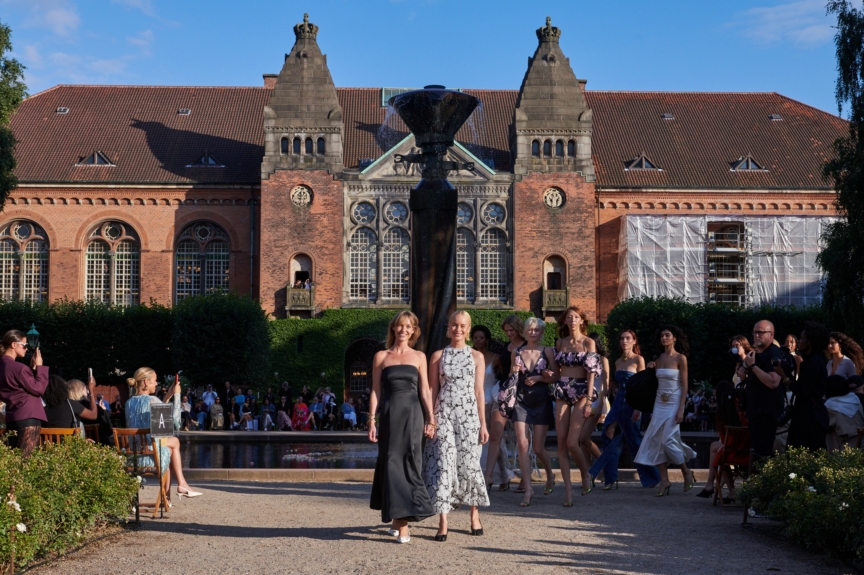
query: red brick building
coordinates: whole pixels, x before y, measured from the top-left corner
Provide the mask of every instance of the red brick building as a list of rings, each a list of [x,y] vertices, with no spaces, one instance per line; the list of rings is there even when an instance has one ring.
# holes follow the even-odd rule
[[[254,294],[274,317],[308,316],[330,307],[404,307],[409,304],[411,227],[407,203],[409,191],[420,177],[414,166],[394,163],[393,155],[411,152],[413,138],[396,115],[387,115],[386,100],[403,89],[336,89],[317,41],[318,27],[306,22],[295,26],[296,41],[278,75],[265,75],[262,87],[58,86],[28,98],[13,118],[20,183],[0,216],[0,296],[9,299],[93,298],[125,305],[153,300],[169,305],[189,295],[224,289]],[[460,195],[457,240],[457,292],[463,307],[529,309],[548,316],[574,303],[601,321],[619,299],[635,295],[679,295],[694,301],[807,304],[819,301],[821,280],[815,261],[820,231],[834,214],[832,189],[820,176],[834,139],[846,132],[845,121],[775,93],[591,92],[576,75],[559,46],[560,30],[549,23],[537,30],[538,45],[519,90],[465,90],[484,102],[458,134],[452,156],[476,167],[450,176]],[[309,278],[315,289],[294,289]]]

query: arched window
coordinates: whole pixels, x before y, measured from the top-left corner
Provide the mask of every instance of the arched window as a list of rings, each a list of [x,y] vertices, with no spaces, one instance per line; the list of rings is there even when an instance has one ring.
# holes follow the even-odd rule
[[[540,144],[538,140],[533,140],[532,143],[532,156],[539,157],[540,155]]]
[[[385,234],[382,249],[382,298],[408,302],[410,297],[409,284],[410,268],[409,237],[407,232],[401,228],[395,227],[388,230]]]
[[[543,146],[543,153],[545,157],[549,157],[552,155],[552,151],[551,142],[550,140],[545,140]]]
[[[48,292],[48,242],[46,232],[39,226],[27,220],[19,220],[8,223],[0,229],[0,300],[17,300],[46,301]]]
[[[99,224],[90,234],[86,250],[86,272],[85,289],[86,299],[100,301],[107,304],[126,306],[138,304],[140,284],[140,243],[136,232],[126,224],[115,220]]]
[[[322,155],[324,155],[326,151],[326,146],[325,139],[322,137],[317,139],[317,154]]]
[[[475,269],[476,255],[475,238],[471,231],[464,228],[458,228],[456,234],[456,291],[458,300],[473,303],[475,299]]]
[[[305,143],[305,154],[308,155],[312,155],[313,153],[313,142],[311,138],[306,138]]]
[[[290,148],[290,143],[288,138],[287,137],[283,137],[282,139],[281,137],[281,154],[285,155],[289,154]]]
[[[296,155],[300,155],[301,153],[301,140],[298,136],[293,139],[293,154]]]
[[[571,140],[568,143],[567,148],[567,152],[568,156],[573,157],[575,157],[576,153],[576,148],[575,141]]]
[[[566,264],[563,258],[557,255],[546,258],[543,265],[544,277],[544,285],[547,290],[561,290],[565,289],[566,281]]]
[[[175,253],[176,263],[175,298],[178,303],[189,296],[228,291],[230,275],[230,253],[227,233],[217,225],[207,222],[198,222],[187,226],[179,236]]]
[[[506,239],[502,230],[496,229],[489,229],[482,234],[480,245],[480,298],[488,300],[507,301],[507,258]]]
[[[561,157],[565,156],[564,155],[564,148],[563,141],[559,140],[557,140],[555,146],[556,152],[556,156]]]
[[[350,238],[349,257],[349,297],[353,300],[369,300],[374,301],[377,297],[377,236],[371,229],[363,227],[355,231]]]

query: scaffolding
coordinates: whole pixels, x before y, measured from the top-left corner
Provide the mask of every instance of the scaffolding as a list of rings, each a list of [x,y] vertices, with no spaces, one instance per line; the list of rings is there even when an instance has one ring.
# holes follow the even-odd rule
[[[710,302],[749,306],[770,305],[794,305],[800,307],[821,303],[823,276],[816,263],[822,233],[836,218],[809,216],[679,216],[623,215],[619,243],[619,300],[635,297],[678,297],[692,303]]]

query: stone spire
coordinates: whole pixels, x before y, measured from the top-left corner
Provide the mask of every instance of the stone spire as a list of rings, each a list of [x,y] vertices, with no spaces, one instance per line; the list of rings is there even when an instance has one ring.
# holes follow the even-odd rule
[[[294,26],[295,44],[285,58],[285,62],[274,87],[268,104],[264,109],[265,155],[262,164],[262,179],[266,179],[277,169],[327,169],[334,173],[342,172],[342,135],[343,131],[342,110],[339,104],[335,87],[327,65],[326,56],[322,54],[316,40],[319,27],[309,22],[308,14],[304,14],[303,22]]]
[[[526,174],[531,171],[550,172],[580,171],[588,181],[594,181],[594,169],[591,154],[592,112],[588,107],[584,92],[585,81],[578,80],[571,67],[569,60],[561,50],[559,42],[562,31],[551,24],[551,18],[547,17],[545,26],[537,29],[538,47],[531,58],[518,95],[512,128],[511,141],[515,174]]]

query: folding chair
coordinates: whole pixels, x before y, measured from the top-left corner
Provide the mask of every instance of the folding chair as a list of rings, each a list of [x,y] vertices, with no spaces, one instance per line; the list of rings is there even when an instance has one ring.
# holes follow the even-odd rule
[[[84,427],[85,435],[86,439],[92,440],[95,443],[100,443],[99,424],[85,424]]]
[[[76,435],[80,435],[80,428],[41,428],[40,433],[40,445],[60,443],[63,437],[70,437]]]
[[[162,518],[167,510],[167,475],[162,474],[160,462],[160,452],[157,440],[150,437],[150,432],[148,428],[134,429],[120,429],[113,429],[116,448],[121,455],[125,457],[125,471],[136,477],[157,477],[159,487],[156,501],[152,503],[141,503],[140,498],[140,488],[136,493],[136,522],[140,522],[140,510],[142,506],[148,509],[152,508],[154,520],[158,512]]]
[[[726,505],[723,500],[721,487],[724,470],[729,473],[733,486],[736,477],[745,478],[750,462],[750,441],[747,427],[738,427],[726,426],[723,441],[723,448],[718,452],[715,467],[715,483],[713,504],[717,506],[718,500],[722,507]]]

